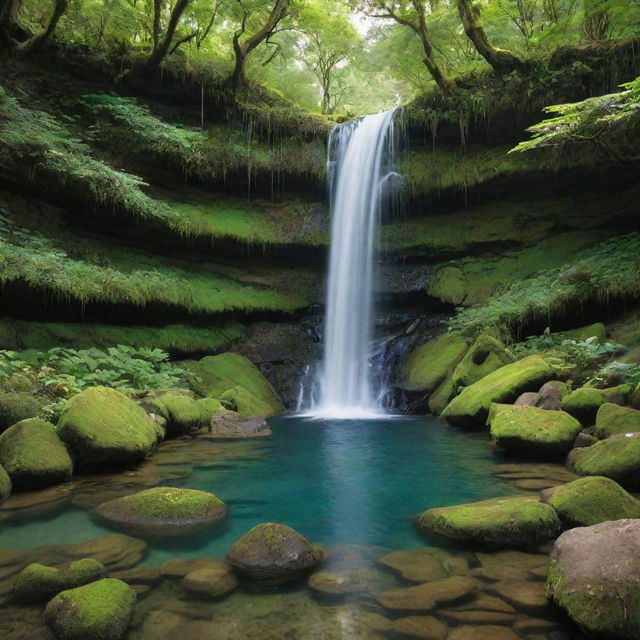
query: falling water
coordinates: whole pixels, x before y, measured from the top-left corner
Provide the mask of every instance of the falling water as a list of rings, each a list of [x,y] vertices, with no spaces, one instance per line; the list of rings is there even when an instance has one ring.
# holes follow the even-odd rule
[[[370,362],[370,349],[372,329],[372,295],[374,272],[374,254],[381,207],[385,192],[393,181],[388,179],[393,173],[389,171],[394,151],[393,119],[394,109],[336,127],[332,132],[329,143],[329,179],[332,225],[324,342],[324,356],[319,383],[320,401],[311,411],[316,416],[336,418],[371,417],[379,412],[377,398],[381,397],[380,390],[373,389]]]

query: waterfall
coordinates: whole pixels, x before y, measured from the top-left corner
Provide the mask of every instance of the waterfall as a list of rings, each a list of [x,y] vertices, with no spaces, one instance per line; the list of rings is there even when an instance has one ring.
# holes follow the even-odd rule
[[[328,174],[331,210],[331,240],[326,307],[323,362],[319,377],[319,402],[310,412],[318,417],[347,418],[369,417],[380,413],[377,400],[383,396],[380,389],[373,389],[370,359],[372,332],[372,296],[377,233],[383,200],[393,181],[388,179],[388,175],[397,175],[390,171],[394,153],[394,109],[335,127],[330,135],[329,144]]]

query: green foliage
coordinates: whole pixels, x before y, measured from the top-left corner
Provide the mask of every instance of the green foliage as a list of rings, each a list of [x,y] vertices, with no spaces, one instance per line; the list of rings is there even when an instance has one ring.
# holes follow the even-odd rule
[[[640,384],[640,364],[632,363],[625,363],[614,360],[609,362],[596,371],[589,382],[594,386],[600,388],[605,388],[616,385],[625,384],[629,384],[633,386]]]

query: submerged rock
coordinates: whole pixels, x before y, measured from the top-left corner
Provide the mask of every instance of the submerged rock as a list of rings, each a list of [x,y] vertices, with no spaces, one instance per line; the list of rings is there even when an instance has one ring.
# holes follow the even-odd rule
[[[444,550],[432,548],[419,548],[395,551],[378,558],[377,562],[382,565],[398,572],[403,578],[416,582],[426,582],[445,578],[455,574],[464,574],[468,570],[469,564],[463,557],[454,555]]]
[[[197,569],[186,574],[182,581],[182,585],[185,590],[190,593],[201,597],[214,598],[218,598],[223,596],[234,590],[238,585],[237,579],[227,564],[217,559],[215,563],[210,562],[208,567]]]
[[[546,490],[541,493],[542,500],[552,506],[556,511],[565,527],[569,528],[594,525],[605,521],[635,518],[640,518],[640,501],[632,496],[613,480],[605,477],[593,476],[579,479],[556,488]]]
[[[212,417],[210,423],[210,434],[207,438],[220,439],[238,439],[268,436],[272,434],[267,422],[261,418],[244,419],[236,412],[226,410]]]
[[[529,457],[559,457],[566,454],[572,447],[574,441],[581,428],[580,423],[567,413],[560,411],[552,411],[530,406],[511,406],[496,413],[491,420],[491,434],[499,447],[505,450]]]
[[[103,520],[118,527],[127,532],[152,537],[170,537],[195,533],[211,527],[227,517],[228,511],[225,505],[215,495],[202,491],[169,487],[156,487],[128,496],[106,502],[96,507],[96,514]]]
[[[308,584],[311,589],[322,594],[339,596],[360,594],[370,592],[376,589],[381,583],[381,577],[379,572],[371,569],[349,569],[341,570],[334,568],[313,573],[308,580]]]
[[[595,433],[598,438],[604,439],[613,435],[636,432],[640,432],[640,411],[629,407],[625,407],[610,403],[605,403],[600,406],[596,415]]]
[[[408,616],[396,619],[393,623],[393,631],[398,634],[404,637],[415,638],[421,640],[446,640],[448,629],[447,624],[432,616]]]
[[[321,549],[310,544],[304,537],[288,526],[276,523],[266,523],[254,527],[237,541],[227,553],[226,560],[237,572],[253,580],[272,583],[281,583],[297,578],[317,565],[324,558]]]
[[[0,435],[0,462],[10,477],[13,487],[19,490],[38,489],[69,480],[73,471],[73,463],[65,446],[58,436],[53,425],[38,418],[31,418],[17,423]]]
[[[384,607],[391,610],[420,611],[429,612],[439,604],[453,603],[470,595],[478,588],[479,582],[474,578],[462,576],[453,576],[445,579],[428,582],[417,586],[383,592],[377,596],[378,602]]]
[[[136,600],[136,592],[125,583],[116,579],[107,578],[73,589],[61,592],[47,604],[44,614],[44,618],[56,637],[62,640],[121,640],[125,638]]]
[[[56,567],[52,567],[37,563],[28,566],[17,576],[13,589],[13,594],[16,599],[22,601],[46,601],[62,591],[79,587],[105,577],[106,570],[103,564],[92,558],[86,558]]]
[[[132,400],[116,390],[104,387],[95,387],[86,390],[70,399],[64,407],[58,426],[59,437],[69,446],[76,460],[83,466],[92,466],[108,464],[130,464],[143,460],[157,444],[157,434],[155,428],[143,409]]]
[[[486,423],[490,408],[492,403],[502,403],[514,401],[522,392],[539,388],[541,384],[553,377],[554,373],[552,366],[541,357],[536,354],[502,367],[463,390],[461,394],[453,399],[444,410],[442,414],[449,422],[462,427],[480,427]]]
[[[511,548],[524,548],[533,546],[542,541],[555,537],[561,531],[561,524],[553,508],[533,498],[499,498],[484,501],[448,507],[430,509],[418,516],[417,523],[421,529],[461,542],[466,542],[484,546]]]
[[[567,612],[570,617],[593,638],[604,638],[636,640],[640,635],[640,520],[617,520],[592,526],[571,529],[560,536],[553,547],[547,584],[547,596]]]
[[[508,627],[495,625],[462,625],[452,630],[448,637],[448,640],[521,640],[521,636]]]

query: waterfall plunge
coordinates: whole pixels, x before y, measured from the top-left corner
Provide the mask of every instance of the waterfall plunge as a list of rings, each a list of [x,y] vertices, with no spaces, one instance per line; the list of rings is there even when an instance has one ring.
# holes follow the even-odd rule
[[[332,224],[324,344],[324,356],[319,386],[320,400],[311,413],[317,417],[336,418],[359,418],[379,415],[378,399],[382,394],[382,390],[373,389],[369,358],[372,333],[372,296],[374,269],[374,254],[379,220],[389,164],[393,160],[394,144],[393,121],[394,109],[338,126],[332,131],[329,142],[329,180]]]

